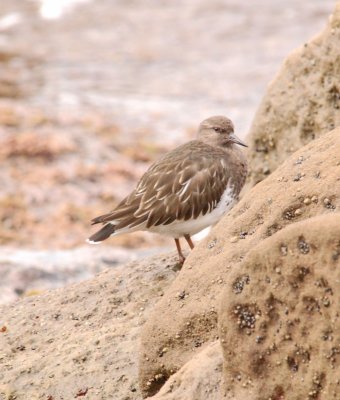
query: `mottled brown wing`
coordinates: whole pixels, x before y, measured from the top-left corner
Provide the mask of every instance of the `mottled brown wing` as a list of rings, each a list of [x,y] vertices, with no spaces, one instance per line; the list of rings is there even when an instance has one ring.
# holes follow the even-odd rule
[[[111,222],[115,224],[117,230],[127,227],[133,227],[143,224],[148,228],[154,226],[171,224],[175,220],[187,220],[207,213],[215,208],[227,186],[230,175],[227,167],[228,163],[225,152],[217,148],[211,147],[198,141],[192,141],[167,154],[161,159],[150,167],[148,171],[142,177],[135,190],[110,213],[95,219],[93,223],[104,222]]]

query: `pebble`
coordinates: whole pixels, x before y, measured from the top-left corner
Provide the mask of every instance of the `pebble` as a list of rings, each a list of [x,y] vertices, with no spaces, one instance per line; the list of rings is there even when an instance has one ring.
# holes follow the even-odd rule
[[[304,204],[307,205],[311,204],[311,199],[307,197],[307,198],[304,199]]]
[[[209,249],[213,248],[216,244],[217,240],[215,239],[209,243],[208,246]]]
[[[323,305],[326,307],[328,307],[330,304],[330,300],[327,298],[326,297],[323,301]]]
[[[181,300],[185,299],[186,295],[186,294],[184,290],[180,292],[177,292],[175,297]]]
[[[331,203],[331,201],[327,198],[325,198],[323,202],[324,202],[325,205],[330,205]]]
[[[238,237],[236,236],[235,236],[231,238],[230,241],[232,243],[236,243],[238,241]]]
[[[300,216],[302,214],[302,210],[299,208],[297,209],[296,209],[294,213],[296,217],[297,216]]]
[[[286,255],[288,254],[288,247],[284,245],[282,245],[281,248],[281,254],[285,256]]]
[[[317,196],[313,196],[311,199],[312,202],[317,203],[318,199]]]

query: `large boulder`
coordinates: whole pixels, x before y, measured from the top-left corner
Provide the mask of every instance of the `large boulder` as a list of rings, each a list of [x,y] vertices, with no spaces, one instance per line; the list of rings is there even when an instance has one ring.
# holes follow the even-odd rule
[[[289,224],[323,214],[333,214],[340,209],[340,127],[311,142],[293,155],[268,178],[254,187],[220,222],[189,256],[179,275],[152,312],[142,330],[140,360],[140,384],[143,395],[147,397],[155,394],[169,377],[178,370],[198,352],[218,337],[217,324],[217,315],[222,293],[229,280],[230,272],[238,269],[247,253],[258,244]]]
[[[269,86],[254,118],[248,137],[249,149],[250,170],[248,185],[252,186],[276,169],[285,159],[302,146],[314,139],[340,125],[340,2],[338,2],[334,13],[324,31],[312,40],[293,52],[285,61],[276,77]]]
[[[225,399],[246,399],[333,400],[339,399],[340,334],[340,213],[319,216],[293,224],[265,240],[248,253],[247,257],[238,270],[234,269],[225,288],[219,316],[219,328],[220,340],[223,346]]]
[[[35,296],[22,299],[7,305],[0,306],[0,399],[36,400],[69,399],[80,398],[109,400],[113,399],[128,400],[136,400],[141,398],[138,386],[138,372],[137,363],[139,331],[149,311],[177,274],[177,255],[151,257],[114,267],[102,273],[90,280]]]

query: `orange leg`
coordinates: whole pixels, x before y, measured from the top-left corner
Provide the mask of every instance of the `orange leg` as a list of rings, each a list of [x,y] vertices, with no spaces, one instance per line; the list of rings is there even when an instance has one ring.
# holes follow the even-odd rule
[[[189,234],[185,234],[187,235],[184,235],[184,237],[189,245],[192,250],[194,247],[195,247],[193,242],[192,242],[191,238]]]
[[[177,252],[178,250],[179,260],[180,264],[183,264],[185,260],[185,258],[182,252],[179,239],[174,239],[176,244]]]

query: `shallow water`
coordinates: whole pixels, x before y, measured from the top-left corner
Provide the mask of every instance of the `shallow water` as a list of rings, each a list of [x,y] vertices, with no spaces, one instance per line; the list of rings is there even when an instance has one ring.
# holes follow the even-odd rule
[[[266,0],[247,2],[213,0],[207,3],[201,0],[167,1],[136,0],[132,1],[104,0],[97,2],[86,0],[41,1],[27,2],[6,0],[1,4],[3,19],[11,15],[13,26],[2,30],[0,39],[4,48],[16,48],[21,57],[36,57],[40,62],[32,70],[22,74],[23,85],[32,86],[28,101],[32,104],[48,106],[57,111],[73,109],[83,112],[90,108],[105,110],[111,114],[125,134],[132,135],[137,128],[149,129],[154,141],[176,143],[187,140],[183,135],[183,130],[196,128],[198,122],[209,115],[226,114],[234,120],[238,132],[242,137],[248,131],[252,118],[267,84],[273,77],[287,54],[321,30],[336,2],[329,0],[289,0],[283,3]]]

